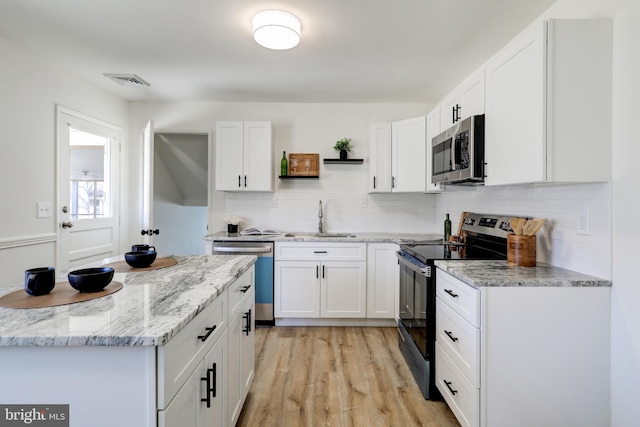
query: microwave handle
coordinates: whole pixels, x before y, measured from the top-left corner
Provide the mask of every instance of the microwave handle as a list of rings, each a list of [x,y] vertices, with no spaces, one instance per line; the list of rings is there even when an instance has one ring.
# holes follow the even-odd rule
[[[455,159],[456,147],[457,139],[455,135],[452,137],[451,148],[451,154],[450,159],[451,171],[457,170],[456,169],[456,157]]]

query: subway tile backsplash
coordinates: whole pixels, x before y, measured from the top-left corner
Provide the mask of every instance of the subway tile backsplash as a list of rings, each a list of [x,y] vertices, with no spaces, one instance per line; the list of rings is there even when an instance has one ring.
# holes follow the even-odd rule
[[[538,232],[538,261],[608,279],[611,275],[611,187],[609,183],[542,185],[511,187],[460,187],[450,186],[441,194],[378,194],[312,191],[280,191],[273,193],[225,193],[225,215],[239,215],[243,220],[240,227],[274,228],[281,231],[314,232],[318,230],[318,202],[322,199],[325,232],[391,232],[442,233],[444,214],[449,211],[452,221],[452,232],[457,233],[460,213],[465,211],[546,218],[545,226]],[[578,212],[588,212],[590,216],[590,235],[576,234]]]

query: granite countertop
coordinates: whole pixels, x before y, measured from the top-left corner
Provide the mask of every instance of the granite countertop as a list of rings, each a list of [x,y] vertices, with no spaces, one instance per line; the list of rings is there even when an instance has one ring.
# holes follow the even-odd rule
[[[322,237],[316,236],[316,232],[282,232],[278,235],[254,235],[244,236],[238,233],[230,234],[226,232],[218,232],[218,233],[207,235],[203,239],[209,241],[285,241],[312,242],[334,242],[385,243],[394,243],[398,244],[409,243],[420,241],[427,241],[440,240],[444,237],[440,234],[420,233],[388,233],[366,232],[358,232],[350,233],[334,232],[337,234],[347,234],[354,237]]]
[[[113,280],[123,283],[123,288],[115,293],[89,301],[47,308],[13,309],[0,307],[0,346],[156,346],[165,344],[255,263],[257,257],[252,255],[230,255],[220,256],[209,255],[205,256],[173,256],[179,263],[174,266],[146,272],[116,273]],[[24,288],[23,284],[0,287],[0,295]],[[102,264],[123,260],[122,256],[105,260]],[[67,278],[59,277],[57,282]]]
[[[470,285],[478,288],[483,287],[611,287],[611,281],[549,265],[538,263],[536,267],[521,267],[509,266],[506,261],[490,261],[468,260],[444,261],[435,261],[435,265],[453,276]]]

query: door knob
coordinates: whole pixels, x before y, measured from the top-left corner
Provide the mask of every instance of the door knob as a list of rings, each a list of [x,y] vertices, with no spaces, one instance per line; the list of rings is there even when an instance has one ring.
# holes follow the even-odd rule
[[[61,226],[63,229],[72,228],[73,226],[74,225],[70,222],[64,222],[64,220],[61,224]]]
[[[147,235],[151,236],[155,234],[156,235],[160,234],[159,233],[159,229],[155,229],[155,230],[150,229],[148,230],[143,230],[141,231],[141,235]]]

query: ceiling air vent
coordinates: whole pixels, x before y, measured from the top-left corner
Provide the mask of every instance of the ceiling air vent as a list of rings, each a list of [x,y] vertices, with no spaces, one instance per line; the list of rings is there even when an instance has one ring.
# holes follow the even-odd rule
[[[129,74],[107,73],[103,73],[104,76],[108,78],[122,86],[136,86],[149,87],[150,84],[138,76],[134,74]]]

